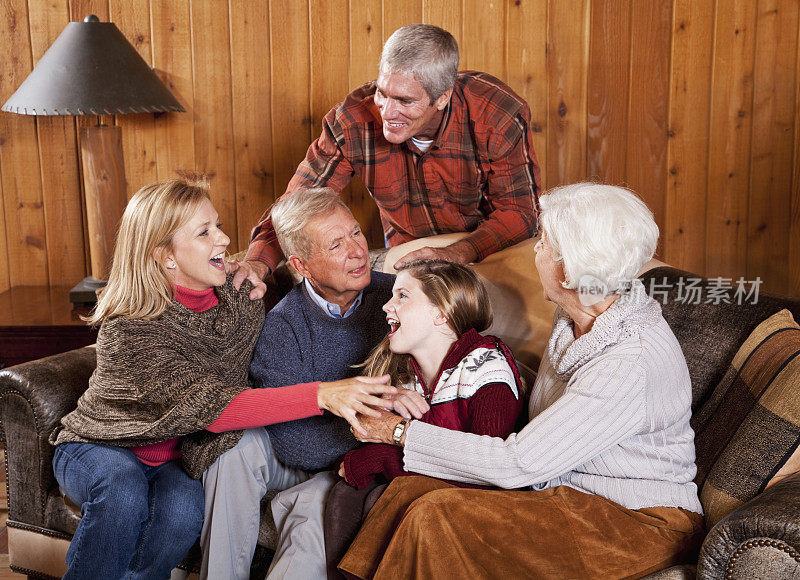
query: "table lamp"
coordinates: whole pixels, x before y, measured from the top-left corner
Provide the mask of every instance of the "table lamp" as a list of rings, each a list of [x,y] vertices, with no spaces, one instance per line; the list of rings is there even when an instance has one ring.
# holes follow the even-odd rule
[[[69,293],[72,303],[91,303],[96,301],[96,290],[104,286],[110,266],[118,223],[127,202],[127,193],[120,127],[103,125],[100,115],[186,111],[113,23],[100,21],[95,15],[89,15],[81,22],[69,23],[16,91],[2,107],[2,111],[30,115],[95,115],[98,125],[81,128],[80,139],[91,267],[91,273]]]

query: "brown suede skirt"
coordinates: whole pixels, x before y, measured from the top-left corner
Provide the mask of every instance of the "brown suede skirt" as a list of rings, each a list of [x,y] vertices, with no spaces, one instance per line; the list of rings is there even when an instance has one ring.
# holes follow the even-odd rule
[[[347,575],[364,579],[431,578],[635,578],[695,558],[704,534],[702,516],[682,509],[661,507],[630,510],[600,496],[583,493],[566,486],[539,491],[516,491],[463,489],[429,477],[409,476],[395,479],[383,494],[368,515],[358,535],[338,567]]]

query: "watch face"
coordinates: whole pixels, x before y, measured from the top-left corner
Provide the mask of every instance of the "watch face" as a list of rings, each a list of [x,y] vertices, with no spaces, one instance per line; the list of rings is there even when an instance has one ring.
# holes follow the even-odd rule
[[[401,436],[404,433],[407,422],[406,420],[402,420],[402,421],[398,423],[394,429],[393,434],[393,442],[399,445]]]

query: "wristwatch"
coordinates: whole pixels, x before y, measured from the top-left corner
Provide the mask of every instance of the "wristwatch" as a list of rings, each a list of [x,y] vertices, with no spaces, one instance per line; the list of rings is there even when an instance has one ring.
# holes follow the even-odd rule
[[[401,446],[401,440],[403,436],[406,431],[408,426],[414,419],[407,419],[403,418],[395,427],[392,436],[392,440],[394,445]]]

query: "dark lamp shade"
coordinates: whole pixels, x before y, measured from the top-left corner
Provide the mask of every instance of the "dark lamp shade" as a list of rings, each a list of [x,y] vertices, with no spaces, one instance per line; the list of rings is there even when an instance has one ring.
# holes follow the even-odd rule
[[[145,113],[176,111],[183,112],[183,108],[153,71],[113,23],[96,21],[96,17],[90,16],[83,22],[72,22],[68,24],[23,83],[2,107],[2,111],[30,115],[87,115]]]

